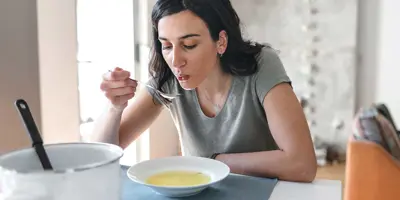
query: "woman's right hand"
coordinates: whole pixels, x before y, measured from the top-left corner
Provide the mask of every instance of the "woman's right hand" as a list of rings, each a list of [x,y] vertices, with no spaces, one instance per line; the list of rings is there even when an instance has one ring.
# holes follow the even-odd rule
[[[103,76],[103,80],[100,86],[101,90],[104,92],[106,97],[108,98],[115,109],[122,110],[128,106],[128,100],[134,97],[136,90],[137,82],[131,79],[130,78],[130,72],[117,67],[112,71],[107,72]]]

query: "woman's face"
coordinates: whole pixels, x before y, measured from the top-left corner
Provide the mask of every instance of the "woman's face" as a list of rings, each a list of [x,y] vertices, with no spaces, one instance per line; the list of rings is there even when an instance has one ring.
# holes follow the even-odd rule
[[[199,85],[206,79],[209,74],[216,70],[220,70],[218,55],[225,51],[224,45],[220,45],[220,40],[215,42],[211,37],[207,26],[201,18],[189,11],[183,11],[176,14],[164,17],[158,23],[159,40],[161,43],[163,57],[179,82],[182,88],[189,90],[196,88]]]

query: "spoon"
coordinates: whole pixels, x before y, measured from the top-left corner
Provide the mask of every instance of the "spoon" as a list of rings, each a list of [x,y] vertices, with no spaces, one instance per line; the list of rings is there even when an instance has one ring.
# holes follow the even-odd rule
[[[177,93],[179,94],[171,94],[165,93],[161,91],[146,83],[130,78],[130,80],[131,80],[144,85],[149,88],[152,89],[165,99],[172,100],[176,98],[182,94]],[[113,71],[109,70],[107,71],[111,72]]]
[[[170,94],[162,92],[148,84],[135,80],[131,79],[132,80],[142,84],[149,88],[153,89],[154,90],[161,96],[164,98],[171,100],[176,98],[178,96],[182,94]]]
[[[26,101],[22,99],[17,99],[19,100],[15,101],[15,105],[18,111],[28,133],[29,134],[32,141],[32,146],[35,150],[38,157],[41,163],[43,168],[46,170],[53,170],[53,168],[48,157],[46,152],[43,146],[43,142],[34,120],[31,113],[27,103]]]

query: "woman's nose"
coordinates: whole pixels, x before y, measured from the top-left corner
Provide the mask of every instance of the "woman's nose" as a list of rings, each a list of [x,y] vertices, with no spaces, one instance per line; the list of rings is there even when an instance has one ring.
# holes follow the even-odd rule
[[[174,49],[172,61],[172,64],[174,68],[179,68],[183,67],[186,63],[186,61],[184,57],[180,51],[179,53],[179,50]]]

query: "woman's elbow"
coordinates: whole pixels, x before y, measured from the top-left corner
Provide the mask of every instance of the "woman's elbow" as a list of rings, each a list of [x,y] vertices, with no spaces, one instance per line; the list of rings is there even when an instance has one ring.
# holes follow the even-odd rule
[[[297,182],[303,182],[308,183],[313,182],[316,176],[317,170],[317,166],[316,161],[314,162],[307,162],[299,160],[295,161],[292,161],[289,168],[280,176],[279,175],[278,179],[286,181]]]
[[[309,182],[307,183],[313,182],[316,177],[318,165],[317,166],[317,161],[315,153],[313,149],[312,150],[310,149],[306,154],[305,151],[302,155],[298,155],[293,159],[295,163],[293,166],[296,166],[293,171],[297,174],[299,175],[299,181],[304,182]]]
[[[297,165],[296,169],[293,170],[296,175],[297,173],[297,178],[299,182],[306,182],[308,183],[313,182],[316,176],[317,172],[317,165],[316,161],[310,162],[304,162],[304,160],[301,164]]]

